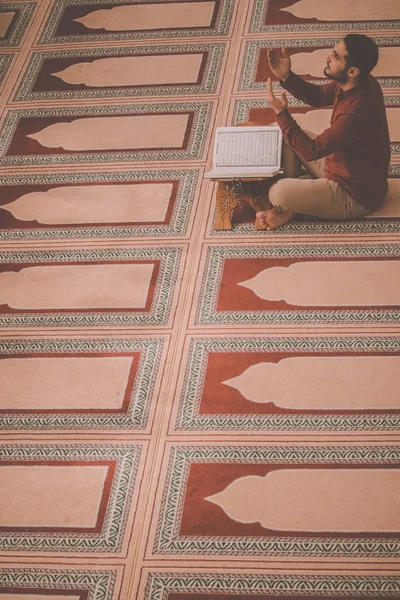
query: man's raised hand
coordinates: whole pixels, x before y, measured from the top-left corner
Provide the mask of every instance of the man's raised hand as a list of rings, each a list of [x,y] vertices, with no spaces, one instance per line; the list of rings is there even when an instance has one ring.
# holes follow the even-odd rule
[[[269,103],[272,109],[273,109],[277,115],[288,107],[288,101],[285,93],[283,92],[280,99],[275,96],[272,87],[271,79],[269,77],[267,81],[266,92],[266,96]]]
[[[267,54],[270,67],[275,76],[284,81],[286,80],[290,73],[291,67],[291,61],[290,57],[286,48],[282,48],[282,50],[274,50],[270,49]]]

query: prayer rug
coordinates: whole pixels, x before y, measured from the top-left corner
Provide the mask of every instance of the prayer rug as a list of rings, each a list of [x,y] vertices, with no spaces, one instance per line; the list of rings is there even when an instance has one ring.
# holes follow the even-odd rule
[[[169,450],[167,474],[160,498],[157,521],[153,522],[147,552],[150,557],[165,554],[184,557],[218,554],[229,557],[251,558],[252,563],[265,560],[303,558],[321,559],[330,558],[376,560],[382,563],[398,559],[400,551],[400,538],[396,521],[400,472],[396,456],[398,448],[387,445],[382,447],[355,443],[350,446],[339,444],[332,446],[321,444],[273,446],[260,442],[256,445],[239,446],[235,444],[189,445],[171,444]]]
[[[128,542],[125,532],[132,520],[135,503],[140,485],[138,478],[139,465],[143,463],[143,443],[124,445],[51,444],[40,445],[25,442],[17,444],[5,444],[0,447],[3,492],[1,506],[0,553],[32,552],[36,553],[63,552],[68,554],[107,553],[121,553]]]
[[[195,336],[189,339],[184,352],[186,366],[182,371],[178,393],[179,403],[173,431],[185,432],[194,431],[228,433],[237,431],[250,433],[261,432],[267,433],[351,432],[356,435],[360,432],[383,433],[398,432],[400,427],[398,397],[400,362],[398,339],[393,337],[338,338],[326,337],[229,337],[207,338]]]
[[[43,29],[40,43],[45,44],[102,41],[119,41],[141,39],[196,37],[210,37],[227,35],[235,5],[229,0],[160,0],[139,3],[135,0],[81,0],[77,2],[73,0],[55,0],[51,14]]]
[[[32,55],[26,78],[22,83],[14,99],[16,101],[62,99],[73,99],[133,96],[176,96],[198,94],[207,94],[215,92],[218,76],[223,64],[225,45],[219,44],[184,44],[177,47],[172,45],[158,46],[138,46],[133,49],[110,48],[106,50],[40,52]]]
[[[9,109],[0,134],[2,141],[0,148],[0,165],[24,165],[83,164],[131,161],[183,161],[201,159],[204,151],[204,142],[203,129],[209,125],[213,103],[209,102],[196,102],[198,103],[114,105],[91,108]]]
[[[307,32],[310,36],[329,33],[334,31],[344,35],[353,29],[358,33],[364,33],[381,32],[386,34],[397,30],[398,13],[396,9],[396,3],[392,1],[378,5],[372,0],[363,1],[357,0],[350,7],[345,0],[338,0],[335,6],[316,0],[271,0],[267,3],[262,0],[255,0],[252,16],[251,31],[259,33],[280,33]]]
[[[3,210],[0,226],[0,240],[26,241],[42,241],[82,239],[94,241],[120,239],[185,236],[193,219],[194,203],[198,196],[202,172],[198,169],[171,169],[157,170],[144,170],[53,173],[46,173],[26,175],[6,175],[2,178],[0,206]],[[114,203],[108,203],[111,196]]]
[[[180,258],[183,249],[178,247],[150,247],[129,249],[87,249],[81,250],[3,252],[3,264],[0,268],[1,290],[0,304],[2,308],[0,322],[3,327],[98,327],[161,326],[169,323],[176,282],[179,275]]]
[[[204,267],[197,309],[194,319],[194,325],[245,326],[252,328],[271,325],[283,327],[329,326],[378,325],[396,325],[399,321],[400,288],[395,279],[400,267],[398,245],[343,245],[308,245],[209,246],[205,252]]]
[[[121,339],[105,338],[57,339],[1,340],[0,381],[0,395],[4,398],[0,412],[0,425],[3,429],[46,431],[53,430],[94,431],[124,430],[142,432],[151,432],[151,417],[155,411],[153,407],[158,387],[158,374],[164,360],[167,340],[161,337],[138,337]]]

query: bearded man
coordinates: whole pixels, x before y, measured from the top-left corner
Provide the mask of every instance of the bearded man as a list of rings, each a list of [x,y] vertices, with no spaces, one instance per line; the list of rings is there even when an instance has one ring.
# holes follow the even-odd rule
[[[282,86],[298,99],[313,107],[333,106],[331,126],[319,135],[301,129],[288,111],[288,102],[285,92],[279,99],[274,95],[270,78],[267,83],[267,98],[284,136],[283,163],[283,178],[274,183],[269,190],[266,209],[257,213],[261,226],[271,230],[289,221],[297,214],[313,216],[325,219],[349,219],[363,217],[382,203],[388,188],[387,180],[390,157],[390,141],[382,91],[378,82],[370,73],[378,62],[378,48],[372,39],[364,35],[350,34],[334,46],[328,55],[324,75],[332,81],[320,86],[305,81],[291,71],[291,60],[286,50],[268,52],[270,67],[275,76],[279,78]]]

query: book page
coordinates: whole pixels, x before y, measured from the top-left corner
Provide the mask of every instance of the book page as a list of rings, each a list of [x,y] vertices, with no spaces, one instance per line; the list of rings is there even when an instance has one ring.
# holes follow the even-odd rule
[[[233,166],[278,166],[280,163],[278,155],[279,141],[279,134],[277,130],[267,131],[253,131],[247,132],[242,130],[233,132],[219,132],[217,138],[218,147],[216,167]]]

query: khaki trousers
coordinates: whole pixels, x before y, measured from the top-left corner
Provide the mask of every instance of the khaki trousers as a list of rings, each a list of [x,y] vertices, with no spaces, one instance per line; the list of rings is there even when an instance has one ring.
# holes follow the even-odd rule
[[[283,170],[283,178],[272,185],[269,191],[269,199],[272,205],[279,210],[293,213],[313,216],[330,219],[349,219],[362,217],[369,213],[369,210],[356,202],[350,193],[336,182],[323,177],[325,172],[325,158],[309,162],[302,160],[288,144],[284,141],[282,158]],[[306,130],[307,135],[312,138],[317,137],[315,133]],[[306,168],[306,174],[302,168],[301,164]]]

